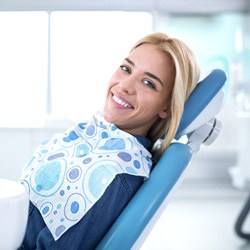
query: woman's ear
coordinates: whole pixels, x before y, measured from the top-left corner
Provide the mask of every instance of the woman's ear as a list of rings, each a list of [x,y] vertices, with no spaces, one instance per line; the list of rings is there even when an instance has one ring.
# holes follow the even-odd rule
[[[159,112],[159,116],[161,119],[165,119],[169,116],[170,112],[169,111],[169,107],[164,108],[162,111]]]

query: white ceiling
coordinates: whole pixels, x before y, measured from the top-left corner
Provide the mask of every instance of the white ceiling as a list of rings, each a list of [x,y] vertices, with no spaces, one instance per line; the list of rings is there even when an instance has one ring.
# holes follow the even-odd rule
[[[145,11],[155,11],[173,13],[213,13],[229,11],[233,11],[250,12],[250,0],[122,0],[54,0],[0,0],[0,11],[3,10],[112,10]]]

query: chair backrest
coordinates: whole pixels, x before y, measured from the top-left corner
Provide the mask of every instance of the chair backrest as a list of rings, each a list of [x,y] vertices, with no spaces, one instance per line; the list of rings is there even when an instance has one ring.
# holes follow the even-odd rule
[[[176,141],[184,135],[188,135],[190,141],[186,144],[175,142],[171,144],[161,157],[152,171],[149,179],[143,183],[141,187],[100,243],[97,249],[107,249],[111,250],[120,249],[138,249],[145,240],[154,225],[166,207],[174,191],[183,178],[183,174],[192,157],[193,151],[197,151],[197,142],[200,144],[208,140],[209,137],[213,137],[213,132],[216,131],[216,122],[210,122],[219,111],[221,107],[223,96],[222,87],[226,80],[226,74],[221,70],[214,70],[202,81],[196,87],[185,104],[185,107],[181,122],[175,137]]]

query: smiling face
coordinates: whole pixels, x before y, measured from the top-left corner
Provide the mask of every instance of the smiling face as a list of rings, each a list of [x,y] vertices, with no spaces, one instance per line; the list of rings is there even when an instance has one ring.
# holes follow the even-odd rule
[[[149,44],[143,44],[132,51],[124,60],[121,66],[116,70],[111,79],[109,84],[105,103],[103,111],[105,119],[109,122],[113,123],[122,130],[123,130],[131,134],[142,135],[146,136],[152,125],[159,119],[164,119],[168,117],[169,113],[169,101],[173,86],[173,78],[174,70],[169,57],[158,49],[155,45]]]

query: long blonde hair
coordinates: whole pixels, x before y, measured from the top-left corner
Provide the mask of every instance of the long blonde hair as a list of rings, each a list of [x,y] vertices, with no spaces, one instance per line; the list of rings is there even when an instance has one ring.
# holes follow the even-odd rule
[[[157,32],[158,33],[153,33],[146,36],[141,39],[133,46],[132,51],[143,44],[152,44],[156,46],[161,51],[165,53],[171,60],[174,66],[174,81],[170,103],[170,116],[165,119],[159,119],[152,127],[149,132],[148,137],[152,142],[152,146],[160,137],[164,136],[164,139],[160,147],[155,154],[155,158],[158,159],[160,156],[166,149],[172,141],[175,135],[179,125],[182,115],[184,107],[185,102],[196,85],[199,79],[200,73],[199,67],[196,58],[193,53],[186,44],[178,39],[169,37],[165,34]]]

